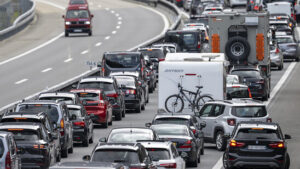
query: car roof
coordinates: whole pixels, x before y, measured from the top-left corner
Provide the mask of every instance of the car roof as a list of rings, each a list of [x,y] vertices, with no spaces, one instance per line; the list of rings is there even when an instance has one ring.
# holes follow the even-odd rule
[[[111,133],[125,133],[123,132],[128,133],[140,133],[138,132],[147,133],[153,133],[153,130],[149,128],[142,127],[138,128],[140,127],[124,127],[120,128],[115,128],[111,130]]]
[[[84,92],[91,93],[97,93],[98,94],[102,92],[102,90],[98,89],[72,89],[71,92],[78,93]]]
[[[136,55],[142,54],[140,52],[136,52],[124,51],[111,51],[103,53],[106,54],[118,54],[122,55],[133,54],[138,54]]]
[[[10,113],[5,113],[2,117],[2,119],[9,118],[20,118],[18,117],[27,118],[40,119],[46,116],[46,113],[42,112],[38,113],[32,112],[8,112]]]
[[[248,86],[243,84],[238,84],[232,83],[234,84],[226,84],[226,87],[229,88],[247,88],[248,90]]]
[[[58,97],[62,97],[75,98],[76,96],[74,93],[70,92],[47,92],[45,93],[41,93],[39,96],[39,98],[44,97],[53,97],[57,96]]]
[[[58,101],[52,100],[31,100],[29,101],[24,101],[19,103],[18,105],[34,104],[39,104],[54,105],[62,103],[65,103],[62,101],[56,100]]]
[[[241,122],[237,124],[237,127],[240,128],[261,128],[268,129],[277,130],[278,128],[278,124],[274,123],[262,122]]]
[[[153,140],[155,141],[142,140],[137,141],[142,144],[145,148],[160,148],[169,149],[171,144],[173,143],[169,141],[163,141],[157,140],[159,141]]]
[[[63,162],[57,163],[51,166],[50,169],[72,169],[76,168],[85,169],[100,169],[98,168],[105,169],[114,169],[123,167],[123,164],[118,163],[106,162],[99,162],[81,161],[76,162],[72,161],[74,162]]]
[[[82,109],[82,106],[78,105],[67,105],[67,108],[80,109]]]
[[[138,77],[139,76],[139,72],[133,71],[134,72],[128,71],[123,71],[121,72],[112,72],[111,71],[110,76],[133,76]]]
[[[141,144],[137,143],[100,143],[96,146],[95,150],[108,149],[120,149],[133,150],[135,151],[139,149],[139,146],[137,146]]]
[[[36,130],[40,128],[41,128],[41,124],[40,123],[26,122],[3,122],[5,123],[0,123],[0,129],[8,129],[12,128],[17,129],[23,129]]]
[[[182,127],[188,129],[189,129],[187,125],[181,124],[155,124],[151,125],[151,128],[154,127],[172,127],[170,128],[177,127]]]
[[[155,115],[154,119],[165,118],[180,118],[187,119],[191,119],[193,115],[180,113],[161,113],[163,114],[159,114]]]
[[[100,82],[113,83],[114,82],[112,78],[110,77],[102,77],[98,76],[100,77],[88,77],[81,79],[79,83],[90,82]]]
[[[71,4],[73,5],[69,5],[67,8],[67,10],[88,10],[88,6],[85,4]]]
[[[151,45],[154,46],[162,46],[171,47],[175,47],[178,45],[176,43],[166,42],[162,43],[155,43]]]
[[[194,33],[199,34],[199,30],[170,30],[166,32],[168,33],[166,34],[171,33]]]
[[[205,103],[208,104],[212,104],[210,103],[217,104],[221,104],[231,106],[265,106],[265,104],[261,101],[258,100],[245,98],[246,99],[240,98],[242,99],[225,100],[219,100],[209,101]]]

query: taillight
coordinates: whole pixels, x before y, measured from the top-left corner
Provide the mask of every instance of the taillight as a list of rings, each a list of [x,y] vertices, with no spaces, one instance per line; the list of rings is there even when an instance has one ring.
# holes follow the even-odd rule
[[[61,119],[60,124],[60,126],[63,130],[64,126],[64,119]]]
[[[258,6],[254,6],[254,10],[259,10],[259,7]]]
[[[296,18],[294,14],[295,13],[291,13],[291,17],[295,19],[296,21]]]
[[[45,147],[45,145],[41,144],[42,145],[35,144],[37,145],[33,145],[33,148],[36,149],[44,149]]]
[[[117,93],[113,93],[111,94],[107,94],[107,97],[112,97],[117,98],[118,96],[118,94]]]
[[[282,142],[278,142],[276,143],[272,143],[268,145],[272,148],[284,148],[284,143]]]
[[[159,59],[159,61],[165,61],[165,59]]]
[[[197,48],[200,49],[201,48],[201,44],[199,43],[198,42]]]
[[[179,147],[180,148],[192,148],[192,147],[191,143],[192,144],[191,140],[188,140],[188,141],[184,143],[184,144]]]
[[[231,140],[229,144],[231,148],[232,147],[242,147],[246,144],[245,143],[239,142],[234,141],[236,140]]]
[[[136,94],[136,90],[126,90],[126,92],[124,93],[134,95]]]
[[[10,151],[9,153],[8,151],[5,159],[5,169],[11,169],[11,165],[12,161],[11,163]]]
[[[277,55],[280,51],[279,48],[276,48],[275,54],[276,53]]]
[[[74,125],[77,126],[85,127],[85,123],[83,121],[79,121],[77,122],[73,122]]]
[[[192,129],[193,134],[195,134],[196,133],[196,129]]]
[[[257,82],[255,83],[264,84],[265,83],[263,79],[262,79]]]
[[[236,122],[236,120],[234,119],[227,119],[227,121],[228,125],[233,126],[235,126]]]
[[[181,0],[176,0],[177,2],[181,2]]]
[[[252,95],[250,89],[248,87],[249,98],[252,98]]]
[[[266,122],[272,123],[270,122],[272,122],[272,118],[267,118]]]
[[[160,164],[161,167],[168,168],[177,168],[177,164],[175,163],[166,163],[164,164]]]

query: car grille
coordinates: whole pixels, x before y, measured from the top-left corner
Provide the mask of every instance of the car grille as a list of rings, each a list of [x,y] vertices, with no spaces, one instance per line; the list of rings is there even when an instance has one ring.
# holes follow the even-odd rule
[[[74,25],[79,24],[84,24],[86,22],[82,21],[73,21],[70,23]]]
[[[70,28],[78,29],[82,29],[86,28],[86,27],[78,25],[74,26],[76,25],[71,25]]]

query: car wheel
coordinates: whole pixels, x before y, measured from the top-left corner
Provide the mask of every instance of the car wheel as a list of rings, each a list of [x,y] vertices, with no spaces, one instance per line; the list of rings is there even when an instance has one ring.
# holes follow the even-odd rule
[[[94,137],[93,133],[93,129],[92,131],[92,135],[90,139],[89,140],[90,145],[92,142],[93,144],[93,135]]]
[[[118,113],[118,114],[115,115],[115,120],[120,121],[122,120],[122,113],[121,109]]]
[[[69,35],[69,33],[67,32],[65,32],[65,37],[68,37]]]
[[[201,158],[200,153],[199,153],[197,161],[199,164],[201,162]]]
[[[190,162],[190,166],[193,167],[198,167],[198,158],[197,158],[192,162]]]
[[[141,106],[142,108],[141,103],[139,103],[139,105],[135,110],[136,113],[141,113]]]
[[[126,113],[126,107],[124,106],[122,113],[122,117],[124,118]]]
[[[107,120],[103,123],[102,124],[103,128],[108,128],[108,120],[106,119]]]
[[[60,162],[61,160],[61,153],[59,152],[56,156],[56,162]]]
[[[91,31],[87,34],[90,36],[92,36],[92,31]]]
[[[82,143],[83,148],[84,147],[88,147],[89,145],[88,133],[87,135],[84,139]]]
[[[224,169],[232,169],[232,168],[228,166],[227,160],[228,160],[226,153],[224,153],[223,156],[223,165]]]
[[[283,64],[281,64],[278,68],[278,70],[282,70],[283,68]]]
[[[153,86],[149,88],[149,93],[153,93],[154,90],[153,89],[154,87]]]
[[[107,124],[111,126],[113,122],[112,118],[111,121]]]
[[[201,149],[201,150],[200,154],[203,155],[204,155],[204,144]]]
[[[145,103],[141,105],[141,110],[145,110],[145,105],[146,107]]]
[[[266,94],[266,95],[262,97],[262,101],[267,101],[268,99],[268,94]]]
[[[296,57],[295,61],[298,62],[299,62],[299,57]]]
[[[290,167],[290,157],[288,153],[287,152],[287,156],[286,157],[284,169],[289,169]]]
[[[65,158],[69,157],[68,156],[68,149],[66,148],[67,149],[62,149],[61,152],[61,156]]]
[[[215,139],[216,144],[216,148],[218,151],[222,151],[225,150],[226,144],[226,140],[225,140],[223,131],[218,131],[220,132],[217,132]]]
[[[68,149],[68,153],[73,153],[73,144],[72,142],[71,148]]]

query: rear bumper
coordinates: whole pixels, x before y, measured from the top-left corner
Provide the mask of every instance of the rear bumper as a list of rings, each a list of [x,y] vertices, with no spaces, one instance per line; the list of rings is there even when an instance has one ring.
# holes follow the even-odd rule
[[[267,95],[264,89],[250,89],[251,94],[253,98],[261,98]]]
[[[197,159],[197,155],[196,154],[193,150],[192,148],[177,148],[177,149],[180,155],[182,152],[188,153],[186,154],[188,155],[186,159],[183,159],[188,162],[192,162],[196,160],[194,159]]]
[[[140,101],[141,100],[135,99],[134,99],[126,97],[125,100],[125,105],[126,109],[135,109],[139,107]]]
[[[283,52],[283,55],[284,59],[296,59],[297,57],[297,53],[295,52]]]
[[[46,168],[48,167],[50,163],[49,159],[44,157],[45,156],[40,155],[36,155],[26,154],[25,155],[21,155],[21,162],[22,168]]]
[[[76,142],[82,142],[84,139],[86,135],[86,130],[84,129],[73,129],[73,141]]]

